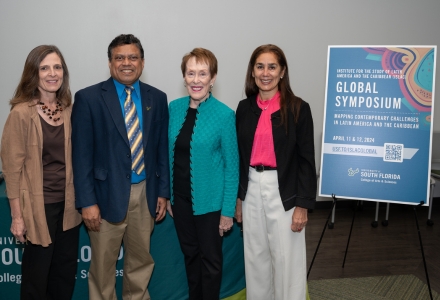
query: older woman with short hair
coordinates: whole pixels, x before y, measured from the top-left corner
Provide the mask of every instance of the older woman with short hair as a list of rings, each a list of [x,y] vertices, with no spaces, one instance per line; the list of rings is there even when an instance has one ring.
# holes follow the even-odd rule
[[[219,299],[222,274],[222,235],[232,228],[238,182],[238,153],[235,126],[235,112],[212,96],[211,91],[216,79],[217,71],[217,60],[211,51],[201,48],[196,48],[183,57],[181,67],[185,86],[189,95],[171,102],[169,106],[169,133],[171,180],[171,195],[172,210],[168,210],[173,215],[179,241],[184,256],[189,289],[189,299],[200,300]]]
[[[35,48],[30,52],[26,60],[21,80],[10,103],[11,111],[4,127],[1,145],[1,157],[6,185],[6,190],[10,205],[12,218],[11,233],[21,242],[26,242],[22,260],[21,299],[71,299],[74,289],[81,217],[75,208],[71,154],[70,133],[71,95],[69,87],[69,73],[62,54],[56,46],[43,45]]]

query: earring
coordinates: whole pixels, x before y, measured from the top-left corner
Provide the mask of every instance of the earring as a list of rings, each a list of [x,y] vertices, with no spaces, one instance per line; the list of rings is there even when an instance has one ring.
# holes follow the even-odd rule
[[[185,81],[183,83],[184,87],[187,87],[187,85]]]
[[[280,79],[283,79],[283,77],[280,77]]]
[[[212,89],[214,85],[212,83],[210,86],[211,90]]]

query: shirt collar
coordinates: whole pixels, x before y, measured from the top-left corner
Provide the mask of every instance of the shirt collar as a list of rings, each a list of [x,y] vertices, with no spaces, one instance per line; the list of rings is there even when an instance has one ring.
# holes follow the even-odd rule
[[[125,88],[126,86],[123,84],[114,79],[113,79],[117,92],[119,98],[125,99],[126,95]],[[136,81],[136,82],[132,84],[132,86],[138,98],[140,99],[140,87],[139,80]]]
[[[207,103],[209,99],[210,100],[212,97],[213,99],[212,92],[209,92],[209,94],[208,98],[203,101],[199,103],[199,105],[197,109],[200,109],[201,106],[205,106],[205,103]],[[191,100],[190,96],[188,96],[188,106]]]

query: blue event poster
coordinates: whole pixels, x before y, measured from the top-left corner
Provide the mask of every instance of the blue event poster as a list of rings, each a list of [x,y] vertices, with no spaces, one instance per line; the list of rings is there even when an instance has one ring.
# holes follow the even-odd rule
[[[322,149],[319,196],[328,196],[335,195],[342,198],[411,204],[429,203],[430,172],[434,95],[436,46],[329,46],[328,53],[327,80]]]

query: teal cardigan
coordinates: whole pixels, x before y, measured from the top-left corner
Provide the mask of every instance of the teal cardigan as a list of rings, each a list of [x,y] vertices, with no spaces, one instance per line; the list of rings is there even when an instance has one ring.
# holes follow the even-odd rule
[[[234,217],[239,177],[239,160],[235,124],[235,115],[234,111],[211,95],[207,100],[201,102],[197,110],[195,124],[190,144],[190,166],[192,199],[194,215],[200,215],[221,210],[221,216]],[[171,185],[171,203],[174,204],[173,185],[174,149],[175,142],[185,120],[190,100],[189,96],[173,100],[169,105],[169,128],[168,132]]]

